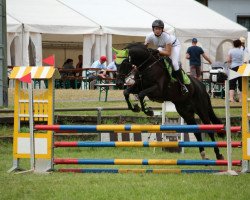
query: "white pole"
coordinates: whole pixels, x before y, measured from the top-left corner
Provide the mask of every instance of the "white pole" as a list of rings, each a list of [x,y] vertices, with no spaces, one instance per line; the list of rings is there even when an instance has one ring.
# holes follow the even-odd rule
[[[29,119],[30,135],[30,158],[31,170],[35,170],[35,143],[34,132],[33,115],[33,84],[31,80],[31,83],[28,83],[29,89]]]
[[[181,141],[184,142],[185,135],[184,137],[184,134],[186,133],[181,133]],[[181,125],[184,125],[184,120],[181,116]],[[185,154],[183,153],[185,153],[184,148],[183,146],[181,149],[181,153]]]
[[[229,79],[225,80],[225,105],[226,123],[226,127],[227,145],[227,154],[228,168],[227,173],[231,175],[239,175],[234,171],[232,169],[232,148],[231,143],[232,145],[231,138],[231,128],[230,113],[229,96]]]
[[[164,125],[166,121],[166,114],[165,116],[166,112],[166,102],[165,100],[162,104],[162,125]]]

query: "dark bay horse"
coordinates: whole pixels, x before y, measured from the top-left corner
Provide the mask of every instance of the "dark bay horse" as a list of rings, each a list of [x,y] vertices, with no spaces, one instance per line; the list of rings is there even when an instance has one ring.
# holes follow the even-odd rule
[[[171,60],[165,61],[152,49],[148,49],[145,45],[137,43],[132,43],[122,50],[115,50],[117,54],[116,64],[117,66],[117,73],[116,84],[118,88],[123,88],[125,81],[130,79],[133,83],[124,90],[124,95],[129,109],[135,112],[140,112],[141,109],[146,115],[153,116],[153,112],[152,108],[146,106],[144,99],[147,96],[150,100],[159,102],[170,101],[174,104],[179,115],[185,120],[188,125],[192,125],[197,124],[195,118],[196,113],[204,124],[222,124],[221,120],[217,118],[213,110],[209,96],[203,83],[196,79],[189,76],[190,82],[187,86],[189,92],[187,96],[182,94],[180,85],[178,81],[173,81],[172,75],[170,73],[165,67],[165,63],[171,64]],[[137,94],[141,106],[137,104],[132,105],[129,98],[130,94]],[[224,159],[223,155],[219,153],[219,148],[215,146],[214,150],[217,159]],[[199,148],[202,159],[206,159],[204,147]],[[202,137],[201,133],[194,133],[197,141],[202,141]],[[212,141],[215,141],[215,137],[213,132],[210,132],[209,135]],[[218,135],[222,137],[225,135]]]

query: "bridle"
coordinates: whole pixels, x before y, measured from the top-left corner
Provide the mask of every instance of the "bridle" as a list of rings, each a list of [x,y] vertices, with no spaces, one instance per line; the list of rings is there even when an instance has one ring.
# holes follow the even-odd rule
[[[122,58],[129,59],[129,62],[124,62],[127,63],[128,63],[132,65],[132,70],[127,74],[119,74],[119,78],[120,77],[125,79],[130,76],[137,71],[142,68],[143,65],[144,67],[145,63],[147,63],[152,57],[156,60],[154,62],[142,70],[143,71],[144,71],[152,67],[153,66],[163,58],[157,58],[154,56],[152,54],[149,50],[150,49],[147,49],[150,55],[147,59],[146,59],[138,66],[133,65],[131,62],[131,58],[130,56],[126,57],[122,57]]]
[[[154,58],[155,61],[151,64],[142,70],[143,71],[144,71],[150,68],[155,65],[155,64],[161,60],[161,58],[157,58],[154,56],[152,54],[149,50],[150,49],[147,49],[150,55],[146,60],[145,60],[137,67],[136,68],[138,71],[141,67],[142,69],[142,66],[146,63],[152,58]]]

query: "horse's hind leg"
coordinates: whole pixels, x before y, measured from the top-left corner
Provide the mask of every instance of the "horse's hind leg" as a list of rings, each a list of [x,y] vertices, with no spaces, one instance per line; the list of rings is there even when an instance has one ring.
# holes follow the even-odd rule
[[[224,160],[224,157],[221,153],[220,155],[220,151],[218,147],[214,147],[214,151],[216,155],[216,158],[219,160]],[[215,141],[215,136],[214,132],[209,132],[208,134],[211,139],[211,141],[215,142],[216,140]]]
[[[197,124],[195,119],[194,116],[194,112],[190,110],[186,107],[182,107],[184,106],[182,105],[175,104],[176,108],[177,111],[186,122],[189,125],[195,125]],[[203,159],[207,159],[205,154],[205,150],[204,147],[199,147],[199,151],[202,158]],[[202,142],[202,137],[201,132],[194,133],[195,136],[197,141],[200,142]]]
[[[208,158],[206,156],[204,147],[199,147],[199,151],[201,156],[203,160],[207,160]],[[202,134],[201,132],[197,132],[193,134],[195,135],[197,141],[200,142],[202,142]],[[188,122],[186,121],[188,125],[193,125],[197,124],[195,120],[195,118],[191,119],[190,118]]]
[[[203,113],[198,113],[198,114],[200,118],[204,124],[210,124],[210,119],[204,115],[204,111]],[[216,155],[216,158],[219,160],[224,160],[224,157],[221,153],[220,155],[220,151],[218,147],[214,147],[214,151]],[[214,132],[209,132],[208,134],[212,142],[213,142],[217,141],[215,140],[215,136]]]

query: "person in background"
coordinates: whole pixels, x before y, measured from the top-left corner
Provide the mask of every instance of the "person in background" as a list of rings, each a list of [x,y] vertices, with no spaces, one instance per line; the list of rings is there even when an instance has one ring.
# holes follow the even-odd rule
[[[246,64],[250,63],[250,57],[248,48],[245,46],[246,41],[244,37],[240,37],[240,40],[242,44],[241,47],[242,51],[243,49],[244,55],[244,63],[246,63]]]
[[[74,69],[73,63],[73,59],[68,58],[64,63],[62,67],[64,69]]]
[[[97,68],[95,69],[105,70],[106,68],[106,63],[107,59],[106,56],[101,56],[98,60],[94,61],[94,62],[91,66],[90,68]],[[89,78],[90,82],[90,88],[93,89],[95,88],[94,85],[96,83],[96,79],[98,75],[97,76],[97,72],[92,70],[93,71],[89,70],[91,71],[88,71],[87,76]]]
[[[238,39],[236,40],[234,40],[233,43],[234,48],[230,49],[228,53],[228,56],[227,61],[230,66],[231,69],[235,71],[237,71],[240,65],[241,67],[242,63],[243,65],[244,53],[241,48],[242,44],[240,40]],[[235,102],[234,96],[236,87],[236,83],[238,82],[238,87],[239,91],[238,98],[239,102],[241,102],[242,80],[242,79],[243,78],[239,77],[229,81],[229,94],[230,102]]]
[[[106,68],[106,63],[107,59],[106,56],[101,56],[100,59],[99,59],[95,61],[94,62],[91,66],[90,68],[96,68],[101,70],[105,70]],[[90,71],[92,70],[88,71],[88,74],[89,78],[94,79],[96,78],[95,71]]]
[[[74,72],[66,71],[65,71],[61,73],[61,76],[66,78],[65,81],[68,80],[70,81],[70,87],[74,89],[75,87],[74,80],[68,78],[76,75],[75,74]],[[74,65],[73,64],[73,59],[68,58],[64,63],[62,67],[62,69],[75,69]]]
[[[106,68],[106,63],[105,63],[107,60],[106,56],[101,56],[100,59],[96,60],[91,66],[91,68],[107,69]]]
[[[83,59],[82,55],[78,55],[78,63],[76,65],[76,69],[82,69],[82,59]],[[80,71],[76,73],[76,76],[81,76],[82,72]]]
[[[64,63],[62,67],[62,69],[75,69],[74,65],[73,64],[73,59],[68,58]],[[63,72],[62,76],[65,75],[70,76],[74,76],[74,73],[70,73],[69,71],[69,73]]]
[[[83,59],[82,55],[78,55],[78,63],[76,65],[76,69],[82,68],[82,59]]]
[[[101,78],[106,78],[109,74],[111,78],[112,78],[115,76],[113,75],[115,74],[111,73],[117,71],[117,68],[115,63],[116,55],[113,56],[113,61],[109,63],[109,64],[106,68],[106,69],[102,71],[99,75]]]
[[[204,52],[202,48],[198,46],[197,45],[198,40],[195,38],[193,38],[192,41],[192,46],[190,46],[187,50],[186,55],[186,59],[189,59],[190,67],[190,75],[198,79],[198,80],[202,80],[201,71],[201,56],[210,64],[212,64],[211,60],[209,58]]]

